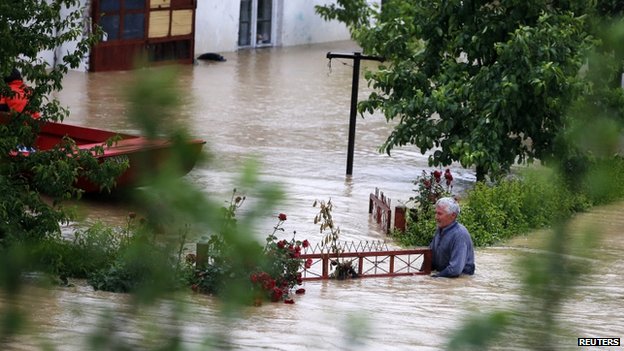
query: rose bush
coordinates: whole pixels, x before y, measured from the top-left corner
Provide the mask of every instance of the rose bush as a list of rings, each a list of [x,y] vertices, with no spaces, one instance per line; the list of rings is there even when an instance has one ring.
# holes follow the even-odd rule
[[[295,232],[290,240],[278,239],[277,233],[284,230],[283,225],[287,218],[287,214],[281,213],[277,216],[277,222],[272,233],[267,236],[262,252],[265,259],[262,264],[251,266],[244,272],[234,270],[229,263],[225,251],[223,239],[217,235],[213,235],[209,242],[211,248],[208,263],[197,269],[197,257],[193,254],[189,254],[186,261],[191,271],[188,280],[193,291],[201,293],[218,295],[227,289],[227,284],[236,284],[250,292],[251,304],[260,305],[265,301],[277,302],[282,301],[288,304],[293,304],[292,291],[303,282],[301,272],[303,267],[310,268],[312,260],[303,260],[300,253],[311,244],[307,240],[297,241]],[[297,288],[294,293],[299,294],[306,293],[304,288]]]
[[[255,298],[256,304],[263,299],[267,299],[274,302],[282,300],[287,303],[293,303],[290,293],[295,287],[302,284],[302,278],[301,271],[303,267],[309,268],[313,262],[309,259],[305,261],[301,258],[301,250],[309,246],[308,240],[299,241],[295,239],[296,231],[290,240],[283,239],[279,240],[275,234],[279,231],[284,231],[283,224],[287,219],[286,214],[280,213],[278,216],[278,222],[274,228],[274,232],[266,238],[266,244],[264,248],[264,253],[268,260],[267,267],[258,269],[250,274],[250,278],[255,294]],[[302,293],[306,290],[298,289],[296,293]]]
[[[421,176],[414,181],[416,195],[410,198],[406,204],[407,210],[407,227],[405,233],[395,233],[398,239],[403,245],[412,246],[424,246],[429,245],[436,227],[435,216],[435,204],[439,198],[448,196],[452,196],[453,182],[453,176],[449,168],[443,171],[437,169],[429,172],[423,170]]]
[[[440,170],[435,170],[428,173],[423,169],[422,176],[416,179],[414,183],[417,187],[416,191],[417,195],[409,198],[408,204],[415,204],[409,208],[410,218],[415,221],[419,219],[427,220],[434,217],[435,211],[435,203],[440,198],[452,195],[453,183],[453,177],[451,171],[447,168],[444,173]],[[444,184],[441,178],[444,177]]]

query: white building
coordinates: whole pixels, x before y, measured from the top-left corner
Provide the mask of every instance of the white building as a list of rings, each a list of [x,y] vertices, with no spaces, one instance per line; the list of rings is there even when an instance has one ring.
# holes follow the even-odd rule
[[[83,0],[85,15],[103,28],[106,34],[104,40],[95,46],[81,68],[85,70],[98,71],[132,69],[137,57],[142,56],[155,63],[166,62],[192,63],[199,54],[230,52],[243,49],[272,46],[288,46],[350,39],[350,35],[345,25],[336,21],[327,22],[315,13],[315,5],[335,4],[337,0]],[[50,63],[75,47],[75,43],[69,43],[55,52],[47,52],[42,55]],[[377,3],[381,0],[371,0]]]

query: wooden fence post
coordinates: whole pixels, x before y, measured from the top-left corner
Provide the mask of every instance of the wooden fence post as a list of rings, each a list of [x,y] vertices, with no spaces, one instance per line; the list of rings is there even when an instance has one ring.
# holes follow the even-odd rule
[[[207,267],[208,261],[208,253],[210,245],[206,243],[197,243],[196,246],[196,268],[199,269],[204,269]]]
[[[406,228],[406,216],[407,208],[404,206],[397,206],[395,208],[394,225],[394,229],[403,232],[405,232]]]

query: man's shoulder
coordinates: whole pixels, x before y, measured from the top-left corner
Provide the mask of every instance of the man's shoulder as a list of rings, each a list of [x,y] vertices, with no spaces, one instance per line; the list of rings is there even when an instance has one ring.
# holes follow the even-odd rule
[[[452,226],[449,231],[450,232],[454,233],[455,235],[462,236],[470,236],[469,232],[466,227],[462,224],[458,222],[455,222]]]

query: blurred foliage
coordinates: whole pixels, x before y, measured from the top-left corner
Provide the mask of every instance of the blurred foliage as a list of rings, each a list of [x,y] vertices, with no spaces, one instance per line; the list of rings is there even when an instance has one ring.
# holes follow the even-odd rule
[[[127,163],[100,163],[92,156],[102,152],[102,147],[78,151],[74,141],[67,139],[50,152],[31,152],[28,156],[14,152],[18,146],[32,147],[42,122],[63,120],[70,113],[52,97],[54,92],[62,89],[62,77],[71,68],[77,68],[100,33],[95,27],[92,31],[84,20],[79,0],[25,0],[0,2],[0,76],[5,77],[15,68],[20,70],[25,82],[33,89],[26,110],[41,111],[40,120],[33,120],[28,113],[10,112],[1,116],[0,131],[0,190],[2,197],[0,204],[0,256],[3,262],[0,271],[0,288],[5,302],[0,307],[0,346],[22,331],[27,324],[27,315],[17,307],[24,289],[22,283],[27,273],[48,268],[37,255],[43,246],[50,245],[61,236],[60,225],[72,219],[73,211],[65,205],[64,200],[81,197],[81,191],[73,186],[80,175],[107,189],[112,187],[117,176],[127,167]],[[61,54],[60,46],[69,41],[75,42],[75,50]],[[45,51],[57,54],[51,63],[45,61],[39,55]],[[0,94],[9,95],[10,89],[2,78],[0,84]],[[61,262],[65,259],[59,251],[56,256],[45,258],[51,261]],[[55,265],[51,273],[61,274],[63,269]]]
[[[32,146],[40,126],[27,115],[13,114],[7,124],[0,125],[0,191],[4,192],[0,212],[0,290],[3,302],[0,306],[0,349],[13,342],[18,335],[28,333],[29,312],[20,300],[25,293],[24,279],[32,274],[62,278],[57,283],[67,284],[70,277],[87,278],[97,289],[130,292],[130,299],[116,307],[137,316],[143,325],[129,325],[135,322],[119,318],[114,310],[102,315],[99,325],[89,336],[88,350],[184,350],[180,326],[185,312],[183,303],[177,298],[176,287],[186,283],[181,274],[184,267],[180,262],[183,251],[182,243],[204,233],[220,233],[227,248],[228,262],[234,269],[242,271],[252,263],[262,266],[265,260],[253,233],[259,219],[267,216],[282,197],[280,186],[259,181],[257,163],[247,162],[238,181],[244,191],[255,199],[233,227],[224,217],[221,204],[208,198],[203,190],[178,175],[187,161],[189,134],[178,115],[180,99],[179,87],[184,83],[177,79],[175,68],[137,69],[135,83],[127,88],[129,118],[150,137],[168,137],[175,145],[168,162],[160,172],[153,172],[149,190],[129,193],[124,201],[132,201],[145,217],[143,221],[129,217],[128,228],[115,229],[99,224],[70,236],[61,235],[60,226],[72,218],[64,200],[81,196],[81,192],[72,186],[78,176],[84,176],[106,188],[114,185],[113,181],[128,163],[99,164],[90,154],[102,152],[104,147],[86,151],[78,150],[70,138],[50,152],[36,152],[26,157],[9,157],[9,152],[19,145]],[[93,34],[82,30],[91,28],[84,20],[85,9],[78,8],[80,2],[71,0],[34,1],[24,0],[17,7],[15,2],[0,2],[0,38],[4,42],[0,54],[0,73],[6,75],[14,66],[21,70],[27,82],[33,85],[32,109],[42,111],[42,120],[62,121],[70,113],[49,97],[50,93],[62,88],[61,80],[68,68],[77,68],[100,32],[96,30]],[[233,282],[222,297],[223,311],[230,315],[247,302],[240,295],[248,286]],[[77,50],[56,58],[52,66],[36,56],[43,50],[56,50],[63,42],[78,40]],[[226,334],[205,335],[210,344],[227,345]],[[155,309],[169,322],[164,324],[150,319]],[[127,338],[121,334],[130,329],[137,331],[136,337]],[[54,345],[41,343],[42,348],[52,350]],[[161,311],[164,300],[172,307]],[[0,87],[4,93],[7,86],[2,80]]]

